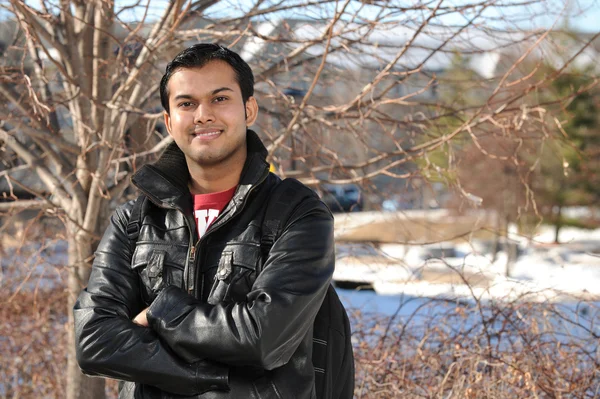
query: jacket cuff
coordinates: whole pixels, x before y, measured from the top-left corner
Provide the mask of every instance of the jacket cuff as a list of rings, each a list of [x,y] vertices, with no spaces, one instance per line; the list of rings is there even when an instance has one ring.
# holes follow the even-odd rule
[[[196,374],[196,378],[199,394],[214,390],[230,391],[229,382],[229,367],[210,362],[201,361],[197,363]]]
[[[147,318],[149,326],[159,334],[163,324],[169,314],[176,308],[188,303],[195,302],[195,299],[177,286],[167,286],[157,296],[149,307],[147,313]]]

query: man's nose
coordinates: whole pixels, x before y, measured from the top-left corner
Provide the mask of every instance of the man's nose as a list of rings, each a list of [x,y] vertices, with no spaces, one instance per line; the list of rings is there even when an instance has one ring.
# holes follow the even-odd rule
[[[194,116],[194,124],[204,124],[216,121],[215,120],[214,113],[212,107],[208,104],[200,104],[196,109]]]

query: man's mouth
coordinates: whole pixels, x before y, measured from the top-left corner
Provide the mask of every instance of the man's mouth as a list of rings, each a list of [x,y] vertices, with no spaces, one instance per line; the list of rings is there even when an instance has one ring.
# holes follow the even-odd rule
[[[197,138],[202,139],[209,139],[214,138],[218,136],[222,133],[222,130],[216,129],[204,129],[206,130],[194,131],[193,135]]]

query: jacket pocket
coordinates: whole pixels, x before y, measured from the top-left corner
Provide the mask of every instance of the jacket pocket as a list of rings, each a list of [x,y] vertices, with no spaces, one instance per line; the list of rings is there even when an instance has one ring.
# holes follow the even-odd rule
[[[246,296],[250,291],[256,277],[256,269],[257,265],[260,260],[260,247],[252,245],[236,244],[226,245],[221,254],[211,290],[207,302],[213,305],[223,302],[236,302],[245,300]]]
[[[177,252],[185,252],[179,248],[169,249],[164,248],[148,245],[140,245],[136,249],[132,258],[132,268],[137,271],[141,282],[141,289],[143,299],[147,305],[151,304],[153,301],[164,288],[170,285],[182,286],[184,265],[174,261],[178,259]]]

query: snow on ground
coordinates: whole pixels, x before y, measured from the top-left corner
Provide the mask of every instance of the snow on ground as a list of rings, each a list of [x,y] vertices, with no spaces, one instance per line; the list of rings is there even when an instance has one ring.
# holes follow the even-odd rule
[[[350,248],[343,248],[338,255],[334,280],[368,284],[373,286],[377,293],[387,295],[401,294],[420,297],[471,298],[482,300],[498,300],[555,301],[600,300],[600,229],[590,231],[573,228],[563,228],[560,235],[561,245],[554,245],[554,229],[544,227],[532,240],[512,235],[511,239],[519,243],[519,255],[516,261],[510,263],[507,277],[507,253],[501,250],[493,260],[488,248],[477,242],[454,245],[449,243],[415,246],[391,244],[381,245],[378,249],[369,251],[363,245],[354,251]]]
[[[600,229],[590,230],[568,227],[564,227],[560,229],[559,240],[563,245],[577,241],[596,241],[596,244],[600,246]],[[547,243],[549,244],[554,242],[554,228],[550,226],[541,226],[538,233],[533,238],[533,242],[543,243]],[[516,235],[516,228],[512,225],[511,231],[513,235]]]
[[[554,245],[554,232],[552,228],[543,226],[533,239],[516,236],[514,228],[510,238],[519,243],[520,255],[510,266],[509,273],[510,277],[506,277],[507,253],[500,251],[494,261],[490,254],[489,243],[474,242],[457,244],[443,243],[428,245],[410,245],[388,244],[374,248],[368,244],[338,244],[334,280],[370,285],[380,294],[392,295],[400,294],[418,297],[469,298],[504,300],[525,299],[529,301],[568,301],[572,299],[600,300],[600,229],[590,230],[563,228],[560,235],[561,245]],[[41,284],[59,285],[64,276],[66,262],[66,242],[57,241],[44,247],[25,248],[0,260],[0,284],[18,281],[35,287]]]

